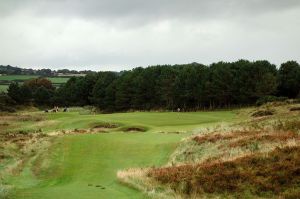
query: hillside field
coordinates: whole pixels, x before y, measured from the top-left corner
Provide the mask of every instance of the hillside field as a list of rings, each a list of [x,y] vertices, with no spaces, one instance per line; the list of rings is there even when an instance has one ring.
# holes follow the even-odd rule
[[[24,81],[36,78],[40,77],[39,76],[33,75],[3,75],[1,76],[0,77],[0,93],[1,91],[5,92],[7,89],[10,83],[14,81],[21,83],[25,82]],[[69,78],[70,77],[50,77],[46,78],[49,79],[53,84],[53,85],[58,87],[59,86],[62,84],[67,82]]]

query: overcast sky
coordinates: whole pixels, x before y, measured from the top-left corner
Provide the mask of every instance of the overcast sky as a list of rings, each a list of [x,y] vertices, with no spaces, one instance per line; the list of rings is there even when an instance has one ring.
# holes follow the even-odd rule
[[[162,64],[188,63],[195,62],[206,64],[219,61],[234,61],[242,58],[252,60],[266,59],[277,65],[288,60],[295,60],[300,62],[300,0],[148,0],[8,0],[0,0],[0,64],[36,68],[49,68],[54,69],[65,68],[81,70],[87,69],[98,70],[111,70],[118,71],[135,67]]]

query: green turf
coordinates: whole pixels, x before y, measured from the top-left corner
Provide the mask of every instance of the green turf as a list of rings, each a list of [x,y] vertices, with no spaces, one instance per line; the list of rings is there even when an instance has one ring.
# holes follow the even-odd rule
[[[150,131],[143,133],[131,133],[115,132],[99,134],[86,135],[70,135],[57,138],[51,149],[51,153],[45,154],[44,160],[49,166],[39,172],[39,175],[35,176],[30,172],[31,167],[37,167],[29,164],[20,176],[10,179],[10,182],[17,187],[15,198],[56,198],[65,198],[145,198],[142,194],[136,190],[129,188],[117,182],[116,175],[117,170],[134,167],[142,167],[157,166],[165,164],[179,142],[184,137],[189,134],[168,134],[156,133],[160,131],[173,131],[190,130],[204,126],[212,125],[222,121],[227,122],[232,121],[236,116],[231,112],[222,111],[222,112],[171,113],[167,112],[163,113],[157,113],[153,112],[105,114],[97,115],[81,115],[77,112],[61,113],[48,113],[49,123],[34,124],[24,123],[24,125],[34,125],[30,128],[37,128],[36,125],[42,126],[45,132],[62,129],[86,128],[91,124],[97,122],[109,122],[120,123],[124,126],[133,126],[138,125],[147,127]],[[106,188],[96,187],[96,184]]]

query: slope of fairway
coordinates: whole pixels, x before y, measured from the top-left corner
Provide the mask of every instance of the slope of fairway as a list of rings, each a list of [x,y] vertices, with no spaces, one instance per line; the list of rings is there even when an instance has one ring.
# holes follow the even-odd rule
[[[150,130],[144,133],[129,133],[115,132],[99,134],[69,135],[56,138],[55,142],[51,148],[50,152],[40,159],[38,164],[28,165],[24,172],[18,177],[11,179],[11,183],[17,187],[16,192],[13,198],[65,198],[143,198],[145,197],[138,191],[125,186],[119,183],[116,178],[116,172],[119,170],[134,167],[142,167],[157,166],[165,164],[181,139],[188,134],[170,134],[154,133],[162,130],[166,131],[183,130],[187,130],[206,125],[211,125],[219,122],[232,120],[235,116],[232,112],[208,112],[186,113],[125,113],[98,115],[79,115],[77,111],[68,113],[49,114],[48,116],[50,121],[56,122],[56,125],[43,126],[43,128],[49,130],[83,128],[94,122],[104,121],[121,123],[124,125],[140,125],[148,127]],[[45,164],[49,166],[39,169],[39,165]],[[34,174],[30,172],[31,169],[39,171]]]
[[[37,183],[35,187],[18,191],[16,198],[142,198],[141,194],[135,190],[123,186],[116,181],[116,171],[123,168],[151,166],[154,165],[158,166],[166,162],[169,154],[173,150],[181,136],[176,135],[159,135],[150,133],[132,134],[110,133],[112,134],[67,136],[58,140],[54,147],[56,154],[51,158],[56,162],[49,171],[45,171],[44,175],[39,176],[39,181],[34,179],[25,179],[24,182],[18,182],[19,187]],[[102,187],[95,187],[98,185]]]

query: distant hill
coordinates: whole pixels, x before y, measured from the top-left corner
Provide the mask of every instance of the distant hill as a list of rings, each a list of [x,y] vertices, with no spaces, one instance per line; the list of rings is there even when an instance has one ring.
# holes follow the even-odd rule
[[[3,66],[5,65],[0,65],[0,75],[33,75],[49,77],[56,76],[84,76],[85,74],[94,73],[94,71],[88,70],[80,71],[64,69],[59,70],[43,69],[26,69],[18,67],[10,66],[11,65]]]

